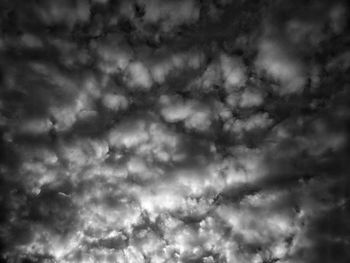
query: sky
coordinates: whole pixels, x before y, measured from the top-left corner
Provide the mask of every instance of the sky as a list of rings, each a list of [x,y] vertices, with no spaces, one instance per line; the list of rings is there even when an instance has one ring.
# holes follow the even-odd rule
[[[2,0],[0,6],[0,262],[41,263],[57,262],[194,263],[284,263],[349,262],[349,150],[350,105],[349,80],[350,56],[349,49],[349,7],[345,1],[306,1],[152,0],[74,0],[10,1]]]

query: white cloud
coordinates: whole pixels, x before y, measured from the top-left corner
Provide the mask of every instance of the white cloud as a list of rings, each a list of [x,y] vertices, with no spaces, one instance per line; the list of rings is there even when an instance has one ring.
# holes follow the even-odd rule
[[[158,83],[163,83],[169,75],[173,73],[176,74],[178,70],[183,70],[187,68],[190,69],[198,69],[203,63],[203,54],[195,50],[191,52],[182,52],[169,55],[170,54],[163,54],[164,57],[159,59],[149,58],[150,61],[148,66],[151,74],[154,81]]]
[[[179,135],[175,133],[170,131],[164,126],[157,123],[151,123],[149,129],[149,133],[151,140],[146,144],[145,144],[138,149],[138,152],[142,154],[147,154],[151,153],[153,155],[154,159],[158,161],[165,162],[173,160],[179,152],[179,148],[180,140]]]
[[[330,25],[334,32],[338,34],[340,34],[345,28],[346,22],[347,12],[349,12],[348,8],[342,3],[340,2],[336,2],[329,10]]]
[[[160,186],[153,190],[149,191],[145,191],[139,194],[141,208],[145,209],[150,213],[150,217],[153,218],[157,215],[163,211],[167,211],[169,212],[173,210],[177,209],[183,206],[184,202],[183,191],[182,189],[175,185],[172,187],[168,187]]]
[[[241,60],[240,59],[235,57],[231,57],[225,54],[221,54],[220,59],[221,68],[222,72],[225,82],[225,88],[229,90],[231,88],[243,86],[246,80],[245,67]]]
[[[161,107],[161,113],[164,118],[169,122],[173,122],[184,121],[185,126],[189,129],[194,129],[202,131],[207,130],[210,126],[212,122],[213,117],[209,107],[192,100],[185,101],[180,98],[167,96],[163,95],[160,100]]]
[[[129,172],[134,173],[144,173],[148,171],[148,168],[146,163],[141,158],[137,157],[132,157],[128,162],[128,164],[127,164]]]
[[[86,0],[81,0],[77,1],[76,5],[72,5],[69,1],[64,0],[59,4],[55,1],[47,1],[46,5],[36,10],[39,17],[49,24],[53,24],[63,22],[65,22],[67,26],[72,27],[76,23],[80,21],[84,21],[88,20],[89,16],[89,2]]]
[[[160,102],[163,106],[161,110],[162,115],[166,120],[170,122],[174,122],[181,121],[187,118],[192,114],[194,106],[193,103],[189,102],[183,102],[180,98],[165,96],[160,97]]]
[[[250,131],[256,129],[264,129],[266,128],[273,123],[273,120],[269,118],[268,114],[266,113],[258,113],[256,114],[251,116],[246,119],[239,119],[227,121],[225,124],[225,129],[230,130],[236,133],[241,133],[245,131]]]
[[[102,99],[102,102],[105,107],[111,110],[116,111],[123,110],[127,108],[128,106],[128,100],[123,95],[109,94],[105,94]]]
[[[211,118],[211,113],[208,109],[204,108],[198,108],[190,117],[186,119],[185,124],[186,127],[190,129],[196,129],[202,131],[203,131],[207,130],[210,126],[212,121]]]
[[[55,105],[50,107],[49,110],[50,114],[54,117],[56,122],[55,126],[57,131],[65,131],[72,127],[77,120],[85,115],[86,117],[90,113],[94,114],[94,109],[92,103],[92,99],[90,95],[86,90],[81,90],[79,94],[77,94],[74,100],[70,104],[61,106]]]
[[[238,106],[239,104],[239,102],[240,98],[238,93],[234,93],[234,92],[230,94],[225,98],[226,102],[230,107],[234,108]]]
[[[240,107],[246,108],[249,107],[253,107],[258,106],[262,104],[264,99],[262,93],[256,90],[250,89],[245,89],[242,95],[241,94],[241,99],[239,103]]]
[[[20,123],[18,128],[15,132],[30,134],[36,135],[43,134],[49,131],[51,127],[52,123],[46,118],[38,118],[36,119],[31,119],[25,120]]]
[[[96,51],[99,56],[99,63],[98,65],[104,73],[109,74],[123,72],[131,62],[134,55],[132,50],[122,37],[118,35],[114,34],[108,36],[100,41],[93,42],[92,46]]]
[[[259,54],[256,62],[256,66],[261,70],[265,70],[268,75],[281,82],[281,87],[277,92],[283,95],[300,92],[302,90],[306,80],[305,75],[303,71],[303,66],[301,62],[297,57],[292,55],[290,50],[286,47],[276,41],[267,39],[263,39],[260,44],[259,49]]]
[[[132,120],[123,122],[110,132],[108,136],[108,140],[111,145],[119,147],[123,147],[123,146],[127,148],[134,147],[141,144],[145,142],[149,139],[149,135],[146,129],[146,122],[142,120],[134,119],[136,120]]]
[[[43,44],[40,38],[32,34],[26,33],[21,37],[21,42],[22,40],[23,44],[32,48],[35,48],[42,47]]]
[[[162,30],[166,32],[170,30],[175,26],[185,23],[189,23],[193,22],[198,19],[199,15],[199,8],[196,3],[196,2],[191,0],[187,1],[182,0],[174,2],[173,1],[151,0],[141,0],[141,2],[145,4],[145,9],[146,13],[144,18],[146,22],[154,23],[155,22],[161,22]]]
[[[129,85],[133,88],[149,89],[152,85],[153,80],[152,79],[150,75],[150,73],[147,67],[141,62],[133,62],[128,65],[128,66],[126,70],[127,72],[127,80]]]

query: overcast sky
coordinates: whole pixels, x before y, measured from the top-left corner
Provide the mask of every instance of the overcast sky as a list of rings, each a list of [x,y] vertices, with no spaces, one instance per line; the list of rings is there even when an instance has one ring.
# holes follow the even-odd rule
[[[344,263],[349,262],[350,230],[349,180],[350,72],[349,6],[342,0],[301,1],[193,0],[59,0],[1,0],[0,9],[0,262],[22,263],[75,262],[176,263],[273,263]]]

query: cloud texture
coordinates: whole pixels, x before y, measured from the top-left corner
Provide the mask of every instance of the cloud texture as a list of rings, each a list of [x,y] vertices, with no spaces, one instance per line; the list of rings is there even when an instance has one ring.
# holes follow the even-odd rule
[[[129,1],[95,0],[57,1],[1,1],[0,74],[0,246],[1,262],[103,262],[148,263],[177,262],[251,262],[255,263],[346,262],[350,259],[348,250],[350,229],[346,219],[349,215],[349,89],[348,16],[348,8],[344,1],[296,1],[286,4],[281,1]]]

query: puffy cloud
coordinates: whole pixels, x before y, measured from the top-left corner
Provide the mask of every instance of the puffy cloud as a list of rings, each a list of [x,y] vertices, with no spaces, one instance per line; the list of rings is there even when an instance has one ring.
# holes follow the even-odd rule
[[[225,82],[225,87],[226,89],[230,89],[234,87],[238,87],[243,86],[246,80],[246,75],[245,71],[246,71],[245,67],[240,59],[235,57],[231,57],[223,53],[220,57],[220,61],[222,72]]]
[[[20,133],[31,134],[36,135],[46,133],[50,130],[52,124],[48,119],[44,118],[40,119],[31,119],[23,121],[16,130],[16,132]]]
[[[183,205],[184,199],[182,195],[183,190],[179,186],[170,188],[165,186],[159,186],[153,191],[149,190],[143,194],[140,194],[140,202],[141,206],[149,212],[151,216],[151,218],[155,218],[155,216],[163,211],[170,211],[175,210],[179,208]]]
[[[246,108],[249,107],[260,106],[263,102],[264,100],[262,92],[252,89],[245,89],[241,97],[240,104],[239,102],[240,107]]]
[[[111,110],[116,111],[123,110],[127,108],[129,103],[128,104],[128,100],[124,97],[126,96],[121,95],[109,94],[105,94],[102,99],[102,102],[105,107]]]
[[[205,90],[212,90],[214,85],[219,86],[221,83],[222,79],[221,70],[221,65],[220,67],[219,63],[211,63],[211,64],[207,66],[207,68],[203,74],[200,79],[200,83],[201,87]]]
[[[143,120],[130,120],[120,124],[114,129],[109,133],[108,138],[109,144],[115,146],[120,147],[124,147],[128,148],[133,147],[145,142],[149,139],[149,135],[147,132],[146,127],[147,123]]]
[[[164,107],[161,112],[164,117],[165,117],[167,121],[172,122],[182,121],[183,120],[190,116],[194,107],[194,105],[190,102],[187,103],[183,102],[179,97],[178,99],[169,97],[170,96],[164,96],[160,98],[160,103],[164,105]]]
[[[84,0],[77,0],[74,4],[69,1],[62,1],[62,3],[58,5],[55,1],[48,1],[37,10],[42,19],[47,23],[50,24],[63,23],[61,22],[67,23],[68,26],[71,26],[80,21],[85,21],[89,19],[89,11],[90,7],[88,1]]]
[[[161,112],[162,116],[169,122],[175,122],[184,121],[185,127],[201,131],[205,131],[210,127],[213,117],[209,107],[206,105],[201,104],[195,101],[184,101],[177,97],[161,96],[160,103],[162,107]]]
[[[43,43],[42,42],[38,37],[34,35],[29,33],[25,33],[21,38],[22,41],[25,46],[28,46],[32,48],[42,47]]]
[[[235,132],[235,133],[242,134],[243,131],[250,131],[264,129],[268,127],[274,122],[270,119],[267,113],[259,113],[261,114],[257,114],[253,115],[246,119],[242,119],[232,120],[226,123],[225,124],[225,129]]]
[[[300,143],[306,147],[310,154],[317,156],[323,153],[328,150],[335,151],[340,149],[346,145],[347,138],[346,137],[342,130],[338,129],[333,129],[324,121],[326,120],[317,119],[310,123],[310,134],[305,134],[306,136],[301,139]]]
[[[75,164],[79,166],[92,164],[94,163],[98,163],[104,160],[107,156],[108,150],[109,150],[108,145],[106,141],[98,140],[92,140],[86,139],[88,140],[78,140],[70,143],[68,142],[61,146],[61,157],[65,159],[69,162]]]
[[[155,23],[160,22],[162,30],[167,32],[176,26],[187,23],[188,24],[195,22],[199,17],[199,8],[195,1],[180,1],[176,2],[170,1],[163,1],[157,0],[145,1],[138,1],[145,6],[145,13],[144,18],[146,22],[151,23]],[[173,11],[176,10],[176,12]]]
[[[345,23],[347,10],[343,3],[339,2],[337,3],[335,3],[329,10],[329,14],[331,26],[334,31],[335,32],[339,34],[340,33],[344,30]]]
[[[150,149],[153,154],[155,159],[161,161],[165,161],[174,160],[178,159],[181,154],[180,150],[179,152],[180,137],[182,137],[163,126],[157,123],[151,123],[149,131],[151,137],[151,141],[144,148],[140,148],[141,155],[143,150],[144,149]]]
[[[154,81],[158,83],[163,83],[166,79],[168,77],[175,73],[175,76],[177,72],[186,69],[198,69],[203,63],[203,55],[198,50],[194,50],[191,52],[174,52],[174,54],[168,54],[165,52],[169,50],[164,50],[159,54],[166,53],[159,59],[154,59],[154,57],[148,59],[153,63],[150,63],[150,67],[149,69],[152,75]],[[157,54],[152,54],[153,56]]]
[[[281,88],[277,92],[282,95],[284,95],[301,92],[303,90],[306,80],[303,65],[299,58],[292,54],[290,50],[287,47],[275,40],[269,39],[263,39],[260,44],[259,50],[259,54],[257,59],[256,64],[258,68],[264,71],[270,76],[276,80],[281,81]]]
[[[130,86],[137,89],[139,88],[144,89],[148,89],[152,87],[153,81],[150,75],[150,72],[142,62],[133,62],[128,65],[127,70],[128,75],[127,79],[128,81]]]
[[[119,37],[114,38],[110,37],[112,38],[108,38],[103,42],[98,42],[94,45],[96,45],[96,51],[100,57],[99,66],[106,74],[111,74],[120,72],[125,70],[130,63],[133,57],[133,53],[130,49],[124,42],[123,40],[118,38]]]

